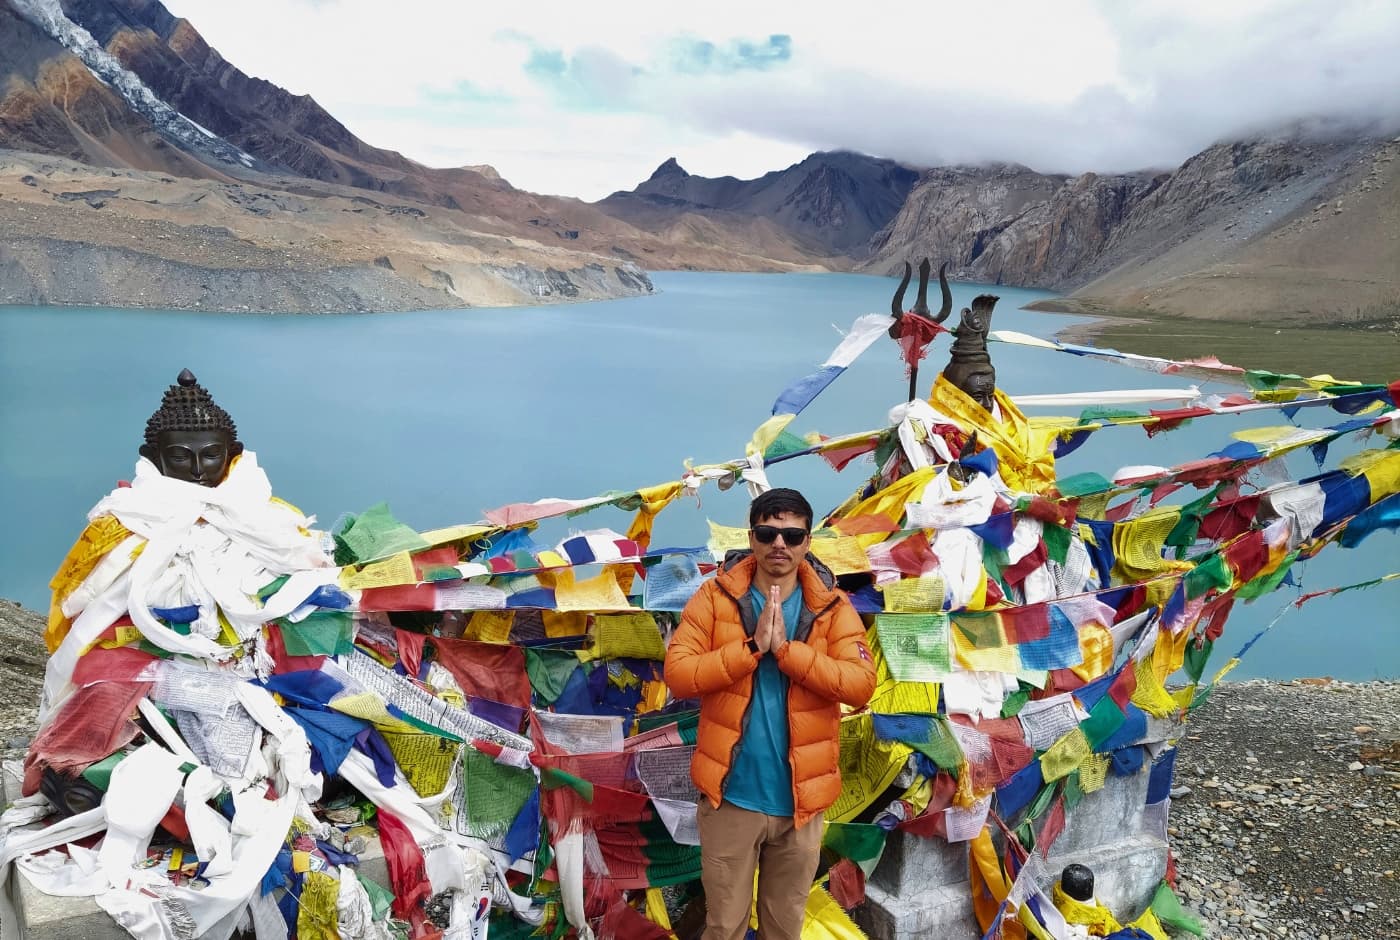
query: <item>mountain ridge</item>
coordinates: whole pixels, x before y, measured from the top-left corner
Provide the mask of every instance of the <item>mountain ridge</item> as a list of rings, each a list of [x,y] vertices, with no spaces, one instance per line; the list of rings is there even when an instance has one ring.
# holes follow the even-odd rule
[[[518,190],[487,165],[433,168],[360,139],[315,101],[243,72],[158,0],[0,0],[0,149],[0,188],[4,212],[24,235],[0,247],[0,300],[40,296],[44,301],[257,307],[271,296],[258,280],[283,282],[312,309],[528,303],[649,293],[648,269],[891,272],[924,254],[948,261],[953,277],[1067,291],[1066,307],[1246,319],[1269,316],[1351,322],[1400,316],[1400,142],[1363,130],[1320,135],[1298,131],[1218,143],[1170,169],[1112,174],[1056,174],[1009,163],[922,168],[850,151],[822,151],[753,179],[696,176],[670,156],[637,186],[593,203]],[[209,297],[171,279],[198,278],[199,260],[139,230],[158,221],[182,226],[174,240],[205,247],[225,294]],[[122,283],[145,285],[141,298],[79,276],[80,292],[57,275],[95,251],[125,272]],[[275,270],[280,250],[301,260],[292,272]]]

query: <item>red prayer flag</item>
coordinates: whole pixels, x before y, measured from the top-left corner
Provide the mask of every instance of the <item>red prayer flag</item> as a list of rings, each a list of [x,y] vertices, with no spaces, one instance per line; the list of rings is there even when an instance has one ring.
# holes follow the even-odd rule
[[[1238,582],[1246,582],[1254,578],[1269,562],[1269,548],[1262,531],[1253,529],[1230,543],[1224,550],[1225,558]]]
[[[833,898],[842,909],[849,911],[864,902],[866,896],[864,871],[848,858],[841,858],[828,871],[828,889]]]
[[[630,907],[619,894],[608,908],[599,927],[598,934],[599,940],[669,940],[671,934]]]
[[[392,907],[395,917],[411,924],[411,936],[420,938],[429,928],[424,908],[432,893],[426,870],[423,853],[406,824],[381,807],[377,813],[380,840],[394,897]]]
[[[1198,538],[1217,540],[1230,539],[1250,529],[1256,516],[1261,497],[1257,494],[1220,505],[1205,515],[1198,531]]]
[[[919,577],[937,570],[939,566],[939,560],[932,550],[927,536],[922,533],[916,533],[890,546],[890,558],[899,570],[908,577]]]
[[[427,635],[396,628],[395,632],[398,657],[410,677],[417,679],[421,671],[425,641],[427,640]]]
[[[432,611],[436,609],[437,589],[432,583],[424,584],[398,585],[379,588],[371,588],[363,590],[359,606],[360,611]]]
[[[1037,841],[1036,848],[1042,857],[1048,856],[1052,845],[1065,828],[1066,818],[1063,796],[1055,800],[1040,831]]]
[[[1127,706],[1136,688],[1136,670],[1125,664],[1118,674],[1110,685],[1107,693],[1120,709],[1126,711]]]
[[[1043,602],[1025,606],[997,611],[1001,616],[1003,628],[1010,643],[1016,644],[1048,638],[1050,630],[1049,606]],[[1025,577],[1023,573],[1015,583],[1019,583]]]
[[[1029,552],[1014,564],[1008,566],[1002,570],[1002,576],[1007,583],[1013,586],[1021,584],[1031,573],[1046,564],[1048,560],[1048,549],[1042,540]]]
[[[274,663],[274,675],[307,670],[319,670],[327,658],[325,655],[302,656],[291,656],[286,650],[281,628],[276,626],[269,626],[266,630],[267,650]]]
[[[432,644],[436,651],[436,659],[449,670],[467,695],[486,698],[525,709],[530,707],[531,689],[525,667],[524,651],[518,647],[467,640],[432,637]]]

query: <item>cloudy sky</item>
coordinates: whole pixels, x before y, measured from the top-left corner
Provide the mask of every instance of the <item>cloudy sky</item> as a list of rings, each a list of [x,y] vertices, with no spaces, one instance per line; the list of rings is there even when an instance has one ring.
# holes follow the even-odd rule
[[[1333,121],[1380,120],[1388,130],[1400,127],[1400,6],[1393,0],[1057,0],[906,3],[876,0],[831,5],[783,0],[708,0],[704,2],[395,0],[164,0],[239,68],[301,94],[310,94],[361,138],[437,167],[488,163],[521,189],[593,199],[634,186],[670,155],[694,174],[751,177],[795,163],[813,150],[847,148],[922,165],[989,160],[1019,161],[1042,171],[1071,172],[1170,167],[1215,140],[1323,117]]]

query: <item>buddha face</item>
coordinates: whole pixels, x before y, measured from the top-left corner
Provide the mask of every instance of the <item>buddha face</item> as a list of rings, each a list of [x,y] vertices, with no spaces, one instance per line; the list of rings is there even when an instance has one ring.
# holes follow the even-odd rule
[[[164,476],[209,487],[217,486],[224,479],[230,463],[239,450],[228,431],[219,430],[172,431],[159,432],[155,455],[147,454]]]
[[[965,379],[962,389],[966,394],[985,409],[991,411],[994,403],[995,381],[995,372],[990,370],[974,372]]]

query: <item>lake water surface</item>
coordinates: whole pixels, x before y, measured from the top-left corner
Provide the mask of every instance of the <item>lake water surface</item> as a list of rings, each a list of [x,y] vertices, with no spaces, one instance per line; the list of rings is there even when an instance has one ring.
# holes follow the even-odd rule
[[[659,273],[658,296],[578,305],[348,316],[278,316],[59,308],[0,308],[0,499],[6,524],[0,548],[0,595],[45,610],[48,579],[84,523],[85,512],[120,479],[130,478],[146,420],[182,367],[189,367],[238,422],[240,437],[266,467],[276,492],[329,527],[339,515],[386,501],[400,519],[419,530],[480,519],[485,508],[546,497],[583,497],[678,479],[688,458],[702,464],[736,458],[782,388],[823,361],[858,314],[887,311],[894,280],[854,275]],[[1253,649],[1233,677],[1320,675],[1357,679],[1400,674],[1395,611],[1400,585],[1314,601],[1291,615]],[[797,419],[791,430],[833,435],[883,426],[908,387],[894,344],[882,339]],[[1241,426],[1285,423],[1280,413],[1208,419],[1149,440],[1140,428],[1107,428],[1063,462],[1066,472],[1141,464],[1170,465],[1218,450]],[[1012,395],[1112,388],[1181,387],[1191,381],[1041,350],[993,345],[1000,386]],[[1387,574],[1400,560],[1400,535],[1379,533],[1354,552],[1331,548],[1302,572],[1305,591]],[[744,525],[747,499],[740,486],[723,493],[703,489],[701,505],[676,503],[659,517],[656,544],[700,544],[707,520]],[[839,475],[811,456],[772,466],[770,480],[805,490],[820,514],[859,487],[871,466],[858,460]],[[1049,336],[1072,320],[1018,309],[1043,293],[995,287],[1001,296],[993,326]],[[1287,589],[1237,610],[1217,654],[1220,663],[1296,593]],[[542,542],[575,528],[626,527],[626,514],[605,510],[543,528]],[[920,374],[923,393],[947,359],[947,338],[938,342]],[[955,308],[988,287],[954,284]],[[1300,413],[1313,426],[1343,420],[1330,410]],[[1295,477],[1314,471],[1305,453],[1291,465]]]

